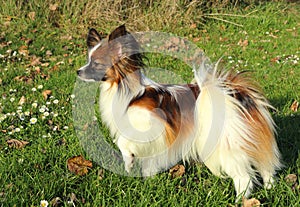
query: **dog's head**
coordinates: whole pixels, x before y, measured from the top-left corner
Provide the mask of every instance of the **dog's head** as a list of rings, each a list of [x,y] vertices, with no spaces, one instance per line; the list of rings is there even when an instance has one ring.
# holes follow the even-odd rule
[[[102,39],[98,33],[95,29],[90,29],[87,36],[88,56],[88,63],[77,71],[78,76],[83,80],[88,81],[107,81],[114,82],[118,83],[129,74],[138,71],[143,67],[142,56],[140,52],[140,46],[132,35],[126,30],[125,25],[121,25],[112,32],[106,39]]]

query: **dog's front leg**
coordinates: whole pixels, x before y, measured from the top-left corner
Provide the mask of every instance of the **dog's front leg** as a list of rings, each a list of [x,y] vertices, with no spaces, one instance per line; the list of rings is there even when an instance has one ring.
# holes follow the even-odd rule
[[[123,138],[121,135],[117,140],[117,145],[120,150],[122,154],[123,159],[125,167],[125,169],[129,174],[134,164],[134,157],[135,157],[134,153],[130,150],[129,145],[130,147],[130,143],[128,143],[127,139]]]

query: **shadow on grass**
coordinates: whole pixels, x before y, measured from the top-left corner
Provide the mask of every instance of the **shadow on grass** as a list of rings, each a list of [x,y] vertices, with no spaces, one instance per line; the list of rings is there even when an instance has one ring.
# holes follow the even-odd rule
[[[275,115],[273,116],[274,120],[277,125],[277,134],[278,132],[277,138],[278,146],[282,156],[282,162],[284,165],[283,170],[289,168],[294,171],[296,170],[297,172],[297,166],[296,162],[299,157],[300,137],[300,114],[290,114],[286,115]]]

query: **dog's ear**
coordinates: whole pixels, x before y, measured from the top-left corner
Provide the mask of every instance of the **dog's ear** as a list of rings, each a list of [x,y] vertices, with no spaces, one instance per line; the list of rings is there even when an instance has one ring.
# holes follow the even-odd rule
[[[126,28],[124,24],[118,27],[113,31],[111,33],[109,36],[108,40],[111,41],[122,36],[124,36],[128,34],[129,34],[126,30]]]
[[[92,28],[90,29],[89,30],[87,38],[87,43],[88,49],[90,49],[94,47],[96,45],[101,42],[101,38],[99,34],[95,29]]]

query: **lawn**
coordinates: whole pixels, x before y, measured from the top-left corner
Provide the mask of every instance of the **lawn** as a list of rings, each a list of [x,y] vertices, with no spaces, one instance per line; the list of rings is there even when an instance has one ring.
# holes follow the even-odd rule
[[[185,174],[175,176],[167,170],[148,179],[120,175],[111,171],[94,160],[79,136],[77,126],[74,121],[74,110],[78,94],[74,88],[78,82],[76,70],[85,64],[87,55],[86,34],[89,27],[95,27],[104,37],[118,25],[125,23],[130,31],[157,31],[170,33],[187,40],[204,50],[206,55],[214,62],[222,57],[221,63],[225,67],[239,71],[248,69],[264,91],[266,96],[275,109],[271,113],[277,125],[277,140],[282,156],[283,168],[278,172],[276,185],[269,190],[258,187],[251,195],[264,206],[300,206],[299,186],[300,164],[300,109],[296,106],[300,101],[300,4],[292,1],[267,1],[263,3],[249,0],[237,5],[221,1],[216,5],[210,1],[174,1],[166,0],[159,3],[153,0],[147,4],[137,1],[91,2],[83,0],[73,1],[66,0],[59,4],[49,0],[43,1],[17,1],[9,0],[1,4],[0,12],[0,206],[40,206],[40,201],[45,200],[52,206],[234,206],[235,196],[233,182],[229,179],[222,179],[212,175],[204,165],[197,163],[185,164]],[[147,54],[149,67],[167,69],[182,81],[189,82],[193,78],[191,68],[176,59],[157,54]],[[93,163],[81,173],[70,171],[68,159],[79,155]],[[92,125],[100,126],[106,138],[110,140],[107,131],[102,127],[96,110]],[[81,128],[86,129],[91,126],[83,121]]]

